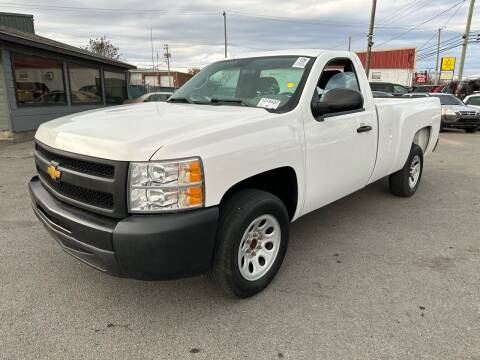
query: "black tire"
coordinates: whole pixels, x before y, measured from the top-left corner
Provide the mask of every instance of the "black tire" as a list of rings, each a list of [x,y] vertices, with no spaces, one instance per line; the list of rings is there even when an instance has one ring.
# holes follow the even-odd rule
[[[477,130],[477,128],[467,128],[464,130],[468,133],[475,133]]]
[[[246,189],[238,192],[229,197],[221,207],[219,229],[217,233],[217,247],[214,260],[213,277],[220,285],[227,294],[243,298],[252,296],[263,290],[273,280],[283,261],[287,247],[289,235],[288,231],[289,219],[286,207],[280,199],[271,193],[254,189]],[[248,280],[241,274],[238,263],[239,249],[243,237],[253,221],[263,215],[271,215],[277,220],[281,231],[280,242],[277,254],[272,260],[269,270],[258,280]]]
[[[421,148],[416,144],[412,144],[411,150],[407,160],[403,168],[400,170],[390,175],[389,180],[390,190],[394,195],[402,197],[411,197],[415,193],[419,186],[421,179],[423,171],[423,152]],[[409,180],[412,163],[418,159],[420,160],[418,178],[414,184],[411,184]]]

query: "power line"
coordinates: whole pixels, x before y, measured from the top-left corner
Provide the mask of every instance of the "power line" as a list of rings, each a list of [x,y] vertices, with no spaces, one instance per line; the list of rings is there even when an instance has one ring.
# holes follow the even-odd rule
[[[456,37],[452,37],[441,42],[441,46],[448,45],[457,41],[460,41],[464,38],[461,36],[454,36]],[[417,54],[420,53],[424,52],[428,52],[432,50],[437,48],[437,44],[436,44],[417,50]],[[471,32],[470,34],[471,36],[475,36],[477,32]]]
[[[408,30],[397,35],[388,40],[381,43],[376,46],[382,46],[403,36],[409,33],[423,25],[431,21],[448,12],[454,8],[462,4],[466,0],[461,0],[461,1],[434,16],[418,24]]]
[[[64,6],[24,3],[0,2],[1,5],[7,5],[15,7],[41,10],[43,9],[51,11],[77,12],[98,13],[102,14],[109,13],[114,13],[141,14],[145,15],[154,14],[161,14],[164,16],[217,16],[222,15],[222,11],[192,11],[174,10],[148,9],[139,10],[128,8],[107,8],[85,7]],[[264,14],[258,14],[236,11],[227,11],[233,15],[268,20],[320,26],[329,25],[336,25],[344,27],[363,27],[369,25],[366,23],[361,23],[345,22],[317,19],[306,20],[301,18],[277,17]],[[377,26],[377,28],[408,29],[411,25],[391,25]]]
[[[426,2],[431,0],[414,0],[413,0],[404,7],[403,8],[401,7],[384,18],[379,21],[379,24],[384,24],[394,19],[398,19],[400,17],[406,17],[406,16],[409,12],[415,5],[419,5]],[[421,1],[420,4],[418,4],[419,1]]]

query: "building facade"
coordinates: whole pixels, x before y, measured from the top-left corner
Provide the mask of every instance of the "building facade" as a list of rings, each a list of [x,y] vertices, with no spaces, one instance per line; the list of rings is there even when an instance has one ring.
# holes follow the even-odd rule
[[[371,63],[369,77],[369,81],[374,82],[388,82],[408,86],[412,86],[412,80],[415,70],[416,52],[416,48],[408,48],[406,49],[399,49],[376,51],[372,51]],[[358,55],[364,66],[366,62],[366,52],[359,52]]]
[[[127,80],[128,70],[134,68],[132,65],[97,55],[85,50],[33,34],[33,17],[31,28],[32,32],[20,31],[29,29],[18,18],[18,14],[14,14],[17,18],[13,23],[17,28],[0,25],[0,139],[15,140],[23,137],[37,128],[43,122],[62,116],[77,112],[111,105],[122,104],[127,97]],[[8,18],[7,14],[0,14],[0,21],[2,21],[2,16]]]
[[[129,70],[129,85],[144,85],[156,87],[169,88],[179,88],[189,80],[193,76],[189,74],[177,71],[170,71],[170,78],[168,71],[156,71],[140,69]]]

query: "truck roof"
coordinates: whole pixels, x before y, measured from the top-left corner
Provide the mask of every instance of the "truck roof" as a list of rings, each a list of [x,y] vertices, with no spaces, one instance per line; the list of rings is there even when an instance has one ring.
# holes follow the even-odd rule
[[[245,58],[257,57],[280,56],[300,56],[317,57],[322,54],[327,52],[330,53],[334,56],[344,56],[353,54],[347,51],[342,51],[319,49],[289,49],[285,50],[281,50],[262,52],[251,52],[245,53],[241,55],[229,57],[226,60],[240,59]]]

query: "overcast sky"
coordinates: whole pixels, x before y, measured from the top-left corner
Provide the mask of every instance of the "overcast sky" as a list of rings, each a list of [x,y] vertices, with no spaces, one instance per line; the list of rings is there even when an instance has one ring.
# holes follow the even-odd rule
[[[185,0],[148,2],[144,1],[108,0],[65,0],[59,1],[37,0],[18,0],[14,2],[0,1],[1,11],[33,14],[37,34],[76,46],[86,45],[90,37],[99,37],[104,35],[120,48],[123,60],[141,67],[152,67],[150,32],[152,28],[155,63],[159,53],[160,65],[164,67],[162,46],[166,43],[170,45],[172,68],[200,67],[223,57],[223,23],[222,10],[226,11],[230,55],[259,51],[298,48],[347,49],[348,36],[352,36],[352,50],[365,50],[370,12],[371,0],[267,0],[195,1]],[[378,0],[375,40],[375,49],[407,47],[417,47],[419,52],[418,71],[435,67],[436,28],[443,27],[443,49],[459,44],[465,28],[469,0]],[[480,43],[471,43],[468,49],[465,74],[480,74]],[[480,33],[480,3],[478,3],[473,17],[472,32]],[[444,51],[443,56],[460,56],[461,47]]]

